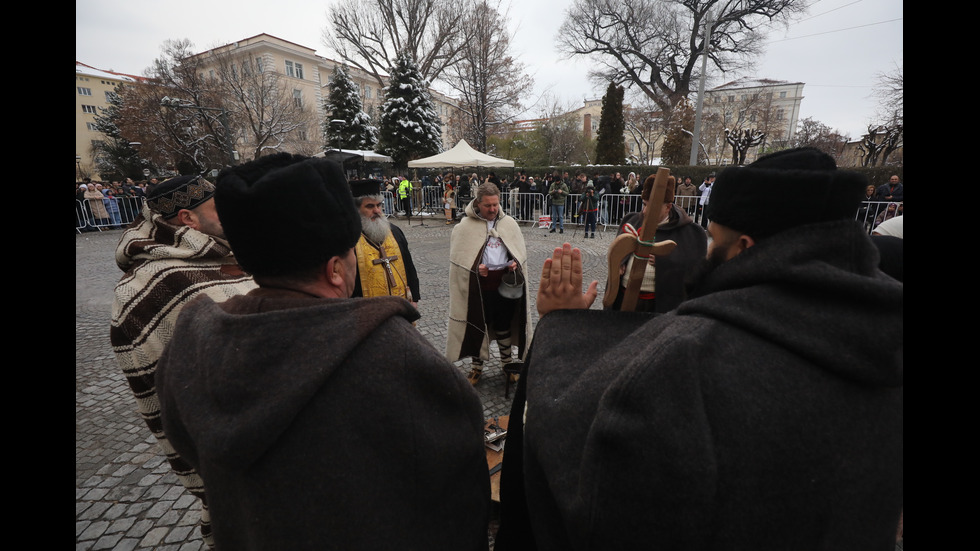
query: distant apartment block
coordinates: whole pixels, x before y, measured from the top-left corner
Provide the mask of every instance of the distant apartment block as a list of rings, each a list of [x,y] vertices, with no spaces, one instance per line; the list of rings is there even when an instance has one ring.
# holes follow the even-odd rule
[[[314,110],[316,120],[307,129],[300,131],[293,142],[284,148],[291,152],[308,151],[310,147],[322,149],[322,127],[331,115],[324,111],[324,101],[329,95],[329,86],[335,68],[342,63],[317,55],[314,49],[267,34],[260,34],[196,54],[201,57],[212,53],[226,54],[237,60],[247,60],[249,67],[259,71],[277,71],[289,88],[293,100]],[[99,108],[107,105],[104,95],[121,83],[132,82],[140,78],[108,71],[102,71],[76,61],[77,108],[76,115],[76,162],[86,175],[92,175],[95,169],[91,159],[91,144],[101,136],[90,127]],[[372,75],[348,65],[349,73],[358,90],[365,112],[375,121],[379,120],[384,100],[384,89]],[[443,148],[448,144],[449,120],[457,105],[453,99],[434,90],[430,90],[436,111],[441,118],[443,134]],[[204,67],[210,76],[216,76],[217,69]]]

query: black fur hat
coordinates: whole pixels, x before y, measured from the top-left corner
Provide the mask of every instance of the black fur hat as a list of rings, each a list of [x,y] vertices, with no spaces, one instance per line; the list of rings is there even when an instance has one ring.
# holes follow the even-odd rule
[[[865,176],[851,171],[838,170],[832,157],[814,148],[795,148],[767,155],[744,167],[729,167],[719,173],[710,195],[706,213],[709,220],[746,234],[759,240],[796,226],[834,220],[853,219],[862,201],[867,180]]]
[[[360,216],[353,204],[352,195],[342,168],[334,161],[284,153],[279,153],[225,169],[217,176],[215,204],[225,234],[242,268],[255,276],[275,276],[288,275],[323,265],[332,257],[345,255],[356,243],[361,233]]]

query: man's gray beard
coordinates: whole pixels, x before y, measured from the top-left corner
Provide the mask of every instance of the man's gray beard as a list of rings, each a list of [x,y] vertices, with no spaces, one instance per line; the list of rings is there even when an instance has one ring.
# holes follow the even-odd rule
[[[373,243],[380,244],[384,242],[390,231],[390,222],[383,216],[373,220],[367,217],[362,215],[362,231],[367,238]]]

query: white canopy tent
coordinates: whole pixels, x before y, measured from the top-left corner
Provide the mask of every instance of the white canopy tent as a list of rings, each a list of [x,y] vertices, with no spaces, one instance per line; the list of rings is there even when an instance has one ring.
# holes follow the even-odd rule
[[[341,162],[345,162],[352,159],[356,159],[361,161],[368,162],[393,163],[393,159],[389,156],[383,155],[374,151],[365,150],[329,149],[316,155],[318,157],[323,157]]]
[[[509,160],[502,159],[476,151],[465,140],[461,140],[456,146],[449,150],[433,156],[415,160],[408,162],[408,167],[413,168],[475,167],[514,167],[515,163]]]

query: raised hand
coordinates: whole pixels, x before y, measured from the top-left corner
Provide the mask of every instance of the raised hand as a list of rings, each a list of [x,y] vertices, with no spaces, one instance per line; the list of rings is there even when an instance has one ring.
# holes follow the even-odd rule
[[[597,281],[592,281],[587,290],[582,292],[582,262],[581,251],[577,248],[573,249],[569,243],[565,243],[562,247],[555,249],[551,258],[546,259],[543,266],[536,304],[540,316],[559,309],[589,309],[597,297]]]

